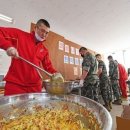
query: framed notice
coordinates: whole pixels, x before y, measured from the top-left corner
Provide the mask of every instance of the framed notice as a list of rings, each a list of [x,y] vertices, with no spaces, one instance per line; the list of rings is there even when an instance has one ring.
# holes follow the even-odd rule
[[[72,57],[70,57],[70,64],[74,64],[74,58]]]
[[[82,68],[80,68],[80,75],[82,75]]]
[[[68,65],[69,61],[68,56],[66,55],[64,55],[64,63],[67,63]]]
[[[75,65],[79,65],[79,61],[78,58],[75,58]]]
[[[64,43],[60,41],[59,42],[59,50],[64,50]]]
[[[80,67],[82,65],[83,59],[80,59]]]
[[[69,45],[65,45],[65,52],[69,53]]]
[[[79,55],[79,49],[76,48],[76,55]]]
[[[74,75],[78,75],[78,67],[73,67],[74,71]]]
[[[71,54],[75,54],[75,48],[73,47],[71,47]]]

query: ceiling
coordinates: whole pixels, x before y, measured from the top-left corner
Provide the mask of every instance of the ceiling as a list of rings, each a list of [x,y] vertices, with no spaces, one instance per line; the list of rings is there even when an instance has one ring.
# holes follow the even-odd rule
[[[116,50],[125,49],[130,47],[130,0],[0,0],[0,12],[15,19],[15,23],[11,24],[0,21],[0,26],[8,26],[20,28],[26,31],[30,30],[30,22],[36,22],[38,19],[43,18],[47,19],[51,25],[51,30],[65,37],[65,38],[101,53],[114,51]]]

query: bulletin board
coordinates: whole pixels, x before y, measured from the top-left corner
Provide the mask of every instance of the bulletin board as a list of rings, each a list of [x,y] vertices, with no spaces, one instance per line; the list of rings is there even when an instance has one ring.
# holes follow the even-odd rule
[[[81,46],[76,43],[73,42],[66,39],[62,36],[54,32],[50,31],[47,39],[44,44],[47,48],[49,51],[49,55],[53,65],[56,70],[62,74],[66,81],[67,80],[74,80],[79,78],[82,73],[82,65],[81,67],[82,62],[82,58],[79,54],[79,49]],[[31,27],[30,31],[33,31],[35,28],[35,24],[33,23],[31,23]],[[48,78],[43,72],[42,74],[44,78],[44,79]],[[88,50],[92,53],[95,54],[95,52],[91,50]]]

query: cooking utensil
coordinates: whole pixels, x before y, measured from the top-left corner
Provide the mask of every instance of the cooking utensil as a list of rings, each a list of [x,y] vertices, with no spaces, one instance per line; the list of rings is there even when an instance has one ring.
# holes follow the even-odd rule
[[[43,69],[39,67],[31,62],[20,56],[19,57],[20,59],[36,68],[36,69],[40,70],[44,72],[51,77],[51,81],[50,82],[46,82],[45,85],[47,89],[46,89],[48,93],[55,94],[66,94],[71,92],[72,88],[71,87],[71,83],[67,82],[64,83],[64,80],[61,74],[56,74],[54,75],[49,73]]]
[[[46,73],[48,76],[52,77],[54,75],[49,73],[48,72],[36,65],[31,62],[20,56],[18,58],[22,60],[31,65],[37,69],[42,71]]]
[[[20,56],[19,55],[19,59],[20,59],[31,65],[37,69],[37,70],[40,70],[44,72],[49,76],[51,77],[51,81],[54,82],[64,82],[64,79],[60,73],[56,74],[51,74],[38,66],[29,61],[24,58]],[[40,73],[39,71],[37,72]],[[41,78],[41,75],[40,76]]]
[[[45,80],[44,79],[43,84],[45,87],[47,92],[51,94],[67,94],[71,93],[72,90],[74,86],[74,82],[70,81],[58,82],[50,82],[49,80]]]
[[[37,105],[45,107],[48,107],[52,109],[57,109],[59,110],[64,104],[68,106],[69,110],[74,112],[76,113],[80,112],[78,111],[83,105],[83,110],[89,110],[96,118],[100,124],[102,128],[102,130],[111,130],[112,126],[112,119],[109,113],[103,106],[96,102],[90,99],[76,95],[68,95],[64,96],[60,95],[61,96],[55,96],[44,93],[34,93],[30,94],[24,94],[12,96],[4,96],[0,98],[0,114],[7,120],[19,117],[20,116],[26,114],[35,112],[33,111],[33,107],[36,105]],[[80,117],[82,122],[87,126],[88,125],[85,119],[86,119],[85,114],[79,113],[83,115]],[[93,128],[94,126],[95,125],[91,126],[90,125],[90,129],[92,127]],[[21,113],[20,111],[21,109]],[[17,109],[14,109],[15,108]]]

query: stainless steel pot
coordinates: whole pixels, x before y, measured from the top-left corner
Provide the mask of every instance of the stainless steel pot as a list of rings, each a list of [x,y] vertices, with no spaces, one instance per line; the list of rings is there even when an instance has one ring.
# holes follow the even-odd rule
[[[94,115],[100,124],[102,128],[102,130],[111,130],[112,126],[112,119],[109,113],[103,106],[96,102],[90,99],[76,95],[67,95],[53,96],[46,93],[34,93],[30,94],[24,94],[20,95],[10,96],[1,97],[0,100],[0,113],[6,120],[19,117],[21,114],[22,116],[24,112],[33,112],[33,109],[34,105],[40,105],[44,107],[47,106],[54,109],[58,109],[61,107],[60,102],[69,104],[68,105],[69,109],[75,112],[77,112],[78,108],[82,106],[84,106],[84,108],[91,111]],[[15,111],[13,111],[15,107],[16,108]],[[26,111],[23,110],[27,109],[26,110]]]
[[[70,81],[60,82],[51,82],[48,80],[44,80],[43,83],[44,87],[45,85],[46,91],[50,94],[59,94],[57,95],[63,94],[67,94],[71,93],[72,90],[74,86],[74,82]]]

